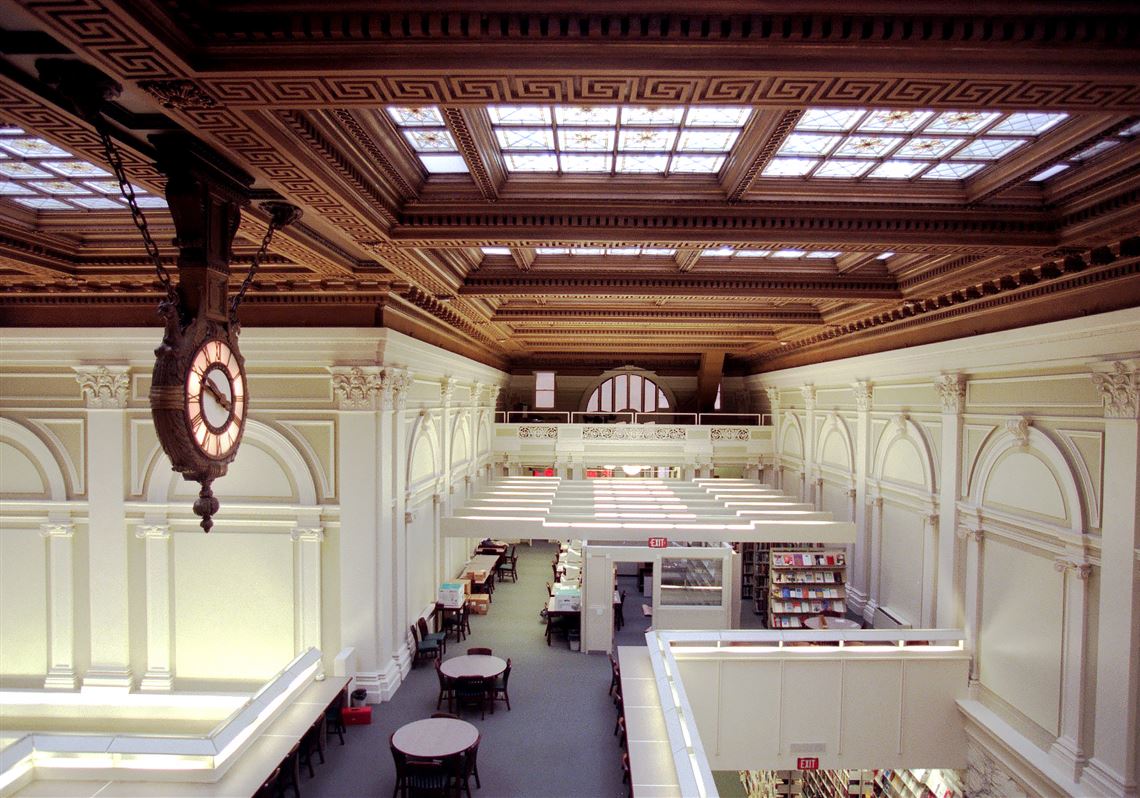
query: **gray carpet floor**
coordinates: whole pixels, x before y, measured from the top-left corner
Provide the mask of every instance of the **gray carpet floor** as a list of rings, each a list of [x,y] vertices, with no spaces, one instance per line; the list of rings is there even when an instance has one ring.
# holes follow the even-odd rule
[[[607,656],[570,652],[566,642],[557,638],[547,647],[539,611],[544,606],[554,545],[536,542],[533,546],[519,545],[519,580],[497,585],[488,615],[471,617],[472,633],[464,642],[449,641],[445,658],[465,653],[467,646],[489,646],[497,656],[513,659],[509,689],[512,711],[499,703],[494,714],[481,721],[477,712],[463,717],[478,726],[481,738],[478,760],[482,789],[472,788],[474,798],[534,797],[539,798],[615,797],[628,795],[628,786],[622,783],[621,750],[614,735],[615,711],[608,693],[610,666]],[[391,701],[374,706],[372,725],[349,727],[344,747],[331,738],[325,765],[317,764],[315,777],[302,776],[301,790],[304,798],[346,798],[360,796],[392,796],[395,783],[395,770],[388,744],[389,735],[406,722],[428,717],[435,709],[439,685],[433,667],[428,663],[415,667]],[[626,625],[619,639],[620,645],[644,644],[640,603],[632,578],[626,602]]]

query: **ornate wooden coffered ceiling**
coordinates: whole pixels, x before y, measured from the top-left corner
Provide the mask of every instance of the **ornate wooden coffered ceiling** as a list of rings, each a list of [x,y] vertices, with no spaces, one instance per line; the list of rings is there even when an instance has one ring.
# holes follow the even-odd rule
[[[0,149],[18,137],[39,139],[97,167],[103,164],[97,140],[36,77],[36,57],[80,57],[125,85],[112,116],[136,187],[161,197],[148,134],[185,128],[256,178],[254,208],[244,216],[235,263],[247,262],[267,223],[255,200],[282,196],[304,208],[303,221],[279,234],[242,311],[245,325],[386,325],[503,368],[607,366],[627,362],[696,370],[702,353],[724,352],[731,370],[764,370],[1140,304],[1140,13],[1125,3],[1003,3],[989,16],[974,2],[863,3],[856,14],[848,2],[633,2],[416,4],[158,0],[0,0]],[[7,325],[154,325],[158,287],[125,208],[77,208],[67,189],[23,177],[41,156],[8,147],[0,162],[0,320]],[[161,245],[173,234],[164,208],[148,213]]]

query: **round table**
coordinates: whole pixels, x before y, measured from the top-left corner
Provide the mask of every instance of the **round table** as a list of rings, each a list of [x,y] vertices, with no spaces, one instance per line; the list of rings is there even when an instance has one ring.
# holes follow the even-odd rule
[[[392,745],[407,756],[419,758],[439,758],[455,755],[468,749],[478,741],[478,729],[473,725],[465,721],[446,718],[430,718],[412,722],[399,728],[392,737]]]
[[[822,624],[822,616],[812,616],[803,621],[805,627],[818,630],[822,629],[835,630],[841,630],[860,629],[863,627],[857,622],[846,618],[832,617],[828,617],[826,628]]]
[[[487,655],[462,655],[443,661],[441,665],[441,671],[445,676],[455,679],[462,677],[478,677],[487,678],[496,677],[504,672],[507,665],[505,661],[499,657]]]

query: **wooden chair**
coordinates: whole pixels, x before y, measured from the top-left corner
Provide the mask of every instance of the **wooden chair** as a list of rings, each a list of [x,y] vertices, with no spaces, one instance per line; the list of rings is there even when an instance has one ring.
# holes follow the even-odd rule
[[[313,755],[319,756],[321,764],[326,763],[324,754],[327,744],[324,722],[325,719],[323,713],[302,736],[299,761],[299,765],[308,769],[310,779],[316,776],[313,766]]]
[[[466,650],[468,655],[481,655],[492,656],[492,649],[485,647],[470,647]]]
[[[614,622],[615,628],[621,630],[624,626],[624,604],[626,596],[626,590],[621,590],[619,594],[619,602],[614,607]]]
[[[456,707],[461,715],[463,708],[479,708],[481,715],[481,719],[485,717],[489,694],[488,681],[481,677],[465,676],[455,680],[455,697]]]
[[[548,593],[548,597],[552,597],[553,595],[552,583],[550,582],[546,582],[546,588]]]
[[[513,582],[517,582],[517,555],[513,555],[513,546],[511,555],[504,555],[503,559],[496,565],[496,570],[499,580],[507,575],[511,576]]]
[[[414,624],[409,627],[414,641],[415,651],[413,662],[413,667],[421,661],[425,659],[439,659],[441,656],[441,649],[438,642],[430,641],[421,641],[418,635],[417,626]]]
[[[281,794],[279,782],[281,774],[281,766],[278,766],[268,777],[253,795],[253,798],[278,798]]]
[[[459,755],[454,757],[425,759],[406,757],[404,764],[404,778],[403,783],[405,793],[417,796],[438,796],[442,798],[449,798],[457,790],[461,780],[463,757]]]
[[[422,641],[434,641],[438,643],[442,653],[446,653],[446,642],[447,636],[446,632],[430,632],[428,628],[427,621],[422,617],[418,617],[416,623]]]
[[[291,787],[295,798],[300,798],[300,754],[301,742],[298,741],[282,761],[279,767],[281,773],[279,779],[280,794],[284,796],[286,787]]]
[[[325,712],[326,730],[326,734],[336,734],[339,738],[341,745],[345,745],[345,740],[344,735],[347,730],[343,717],[342,710],[347,704],[347,690],[342,690],[326,708]]]
[[[394,731],[389,738],[389,746],[394,763],[396,772],[396,780],[393,794],[393,798],[397,798],[402,793],[406,794],[406,774],[405,770],[406,762],[406,755],[395,747],[392,741],[394,736]]]
[[[623,750],[628,751],[628,745],[626,728],[624,716],[618,718],[619,740],[619,744]]]
[[[465,602],[460,615],[464,639],[471,634],[470,617],[470,605]]]
[[[494,713],[494,702],[500,700],[505,702],[509,712],[511,710],[508,691],[508,684],[513,662],[508,658],[506,667],[503,673],[492,682],[491,688],[490,699],[492,714]]]
[[[629,794],[632,798],[631,767],[628,753],[623,752],[621,762],[623,773],[623,783],[630,783],[630,790]]]
[[[463,615],[466,608],[466,602],[462,608],[443,608],[437,604],[437,610],[440,614],[442,631],[445,638],[454,632],[456,643],[466,638],[466,629]]]
[[[461,718],[457,715],[450,712],[446,712],[438,711],[431,714],[430,717],[434,719],[438,718],[460,720]]]
[[[471,794],[469,782],[471,777],[474,776],[477,788],[481,788],[481,784],[478,773],[477,766],[477,757],[480,740],[478,735],[476,741],[467,750],[463,752],[463,762],[459,779],[457,786],[457,791],[462,790],[471,798]]]
[[[436,659],[435,666],[439,684],[439,694],[437,700],[437,711],[445,699],[447,700],[449,713],[452,708],[455,697],[454,683],[452,679],[442,672],[440,659]]]

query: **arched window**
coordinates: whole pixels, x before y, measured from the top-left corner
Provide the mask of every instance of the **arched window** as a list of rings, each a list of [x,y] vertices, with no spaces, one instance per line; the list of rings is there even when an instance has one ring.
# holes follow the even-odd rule
[[[586,408],[586,412],[611,412],[630,411],[651,412],[669,409],[669,403],[665,394],[654,381],[637,374],[619,374],[604,381],[591,395]]]

